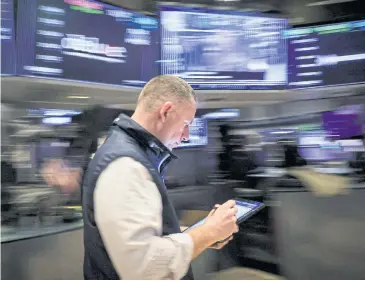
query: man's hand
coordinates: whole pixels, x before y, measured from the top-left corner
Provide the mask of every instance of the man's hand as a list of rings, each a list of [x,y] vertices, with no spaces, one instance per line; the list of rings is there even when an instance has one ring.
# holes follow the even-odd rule
[[[80,169],[75,169],[67,167],[62,160],[52,160],[47,162],[41,172],[43,178],[48,185],[53,186],[57,186],[65,193],[71,193],[78,189],[80,185],[81,177],[81,173]]]
[[[230,243],[231,240],[233,240],[233,235],[231,235],[231,236],[221,241],[219,241],[210,246],[209,248],[214,249],[215,249],[219,250],[223,248],[229,243]],[[210,213],[213,214],[217,208],[221,206],[220,204],[216,204],[213,209]]]
[[[217,205],[210,213],[203,224],[199,226],[185,232],[190,235],[194,243],[194,248],[193,259],[197,257],[197,256],[207,248],[212,247],[216,249],[220,249],[224,247],[232,238],[232,234],[238,232],[238,227],[236,223],[237,221],[236,217],[237,209],[235,206],[235,201],[230,200],[220,206],[221,205]],[[223,241],[220,243],[216,242]]]
[[[211,246],[208,248],[219,250],[225,247],[233,238],[233,236],[228,237],[230,238],[223,240],[225,241],[219,242],[217,242],[215,243]]]
[[[207,218],[204,224],[210,229],[212,233],[215,238],[215,243],[224,240],[233,235],[233,233],[238,232],[238,228],[236,214],[238,210],[236,206],[236,202],[234,200],[230,200],[221,205],[216,205],[214,209],[210,213]]]

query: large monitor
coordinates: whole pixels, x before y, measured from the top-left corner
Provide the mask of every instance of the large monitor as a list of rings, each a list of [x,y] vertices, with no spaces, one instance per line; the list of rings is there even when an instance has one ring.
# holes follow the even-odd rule
[[[13,0],[2,0],[1,3],[1,75],[14,75],[16,70],[15,65],[16,67],[15,44],[15,35],[14,12],[14,5]]]
[[[159,59],[159,42],[158,21],[154,18],[131,12],[102,2],[82,0],[18,0],[17,48],[18,56],[18,75],[35,76],[46,78],[55,78],[106,84],[121,85],[137,87],[142,86],[151,78],[158,74],[159,69],[156,61]]]
[[[365,55],[365,21],[360,21],[334,24],[330,25],[317,26],[302,28],[296,28],[287,30],[284,37],[289,40],[288,67],[288,82],[289,88],[300,88],[326,86],[354,84],[365,82],[365,73],[364,69]]]
[[[238,11],[229,11],[198,8],[161,5],[160,10],[161,36],[161,74],[176,75],[185,79],[196,89],[279,89],[284,88],[287,82],[287,41],[281,34],[287,27],[287,19],[274,18],[267,15],[250,13],[245,13]]]

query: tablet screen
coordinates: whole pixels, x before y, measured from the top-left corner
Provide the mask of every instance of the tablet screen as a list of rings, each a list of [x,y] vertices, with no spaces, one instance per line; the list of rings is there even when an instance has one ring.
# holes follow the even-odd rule
[[[248,201],[239,200],[241,201],[236,200],[236,206],[238,210],[236,215],[237,217],[237,223],[240,223],[244,221],[250,217],[258,211],[264,207],[264,204],[260,202],[254,201]],[[205,218],[186,229],[184,232],[188,230],[196,227],[204,223],[205,219]]]

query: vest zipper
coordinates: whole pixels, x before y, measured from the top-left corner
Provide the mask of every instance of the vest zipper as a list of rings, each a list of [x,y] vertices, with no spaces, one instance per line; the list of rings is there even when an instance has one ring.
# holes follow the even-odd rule
[[[158,172],[161,173],[161,170],[160,170],[163,163],[168,159],[170,155],[168,154],[165,156],[164,157],[161,161],[158,167]]]

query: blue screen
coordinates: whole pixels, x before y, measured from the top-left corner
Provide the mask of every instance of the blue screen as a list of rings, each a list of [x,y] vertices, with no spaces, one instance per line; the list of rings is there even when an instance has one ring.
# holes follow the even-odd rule
[[[285,87],[287,80],[287,46],[286,39],[281,35],[287,26],[287,20],[249,13],[170,6],[160,6],[161,40],[161,74],[167,74],[178,75],[186,80],[196,89],[280,89]]]
[[[158,66],[156,62],[159,57],[158,23],[156,19],[132,12],[96,1],[76,0],[19,0],[18,7],[18,26],[17,49],[19,58],[18,63],[19,75],[37,76],[107,84],[133,86],[143,86],[150,79],[158,74]]]
[[[15,56],[15,39],[14,16],[14,5],[13,0],[2,0],[1,3],[1,75],[15,75],[15,67],[16,63]]]

